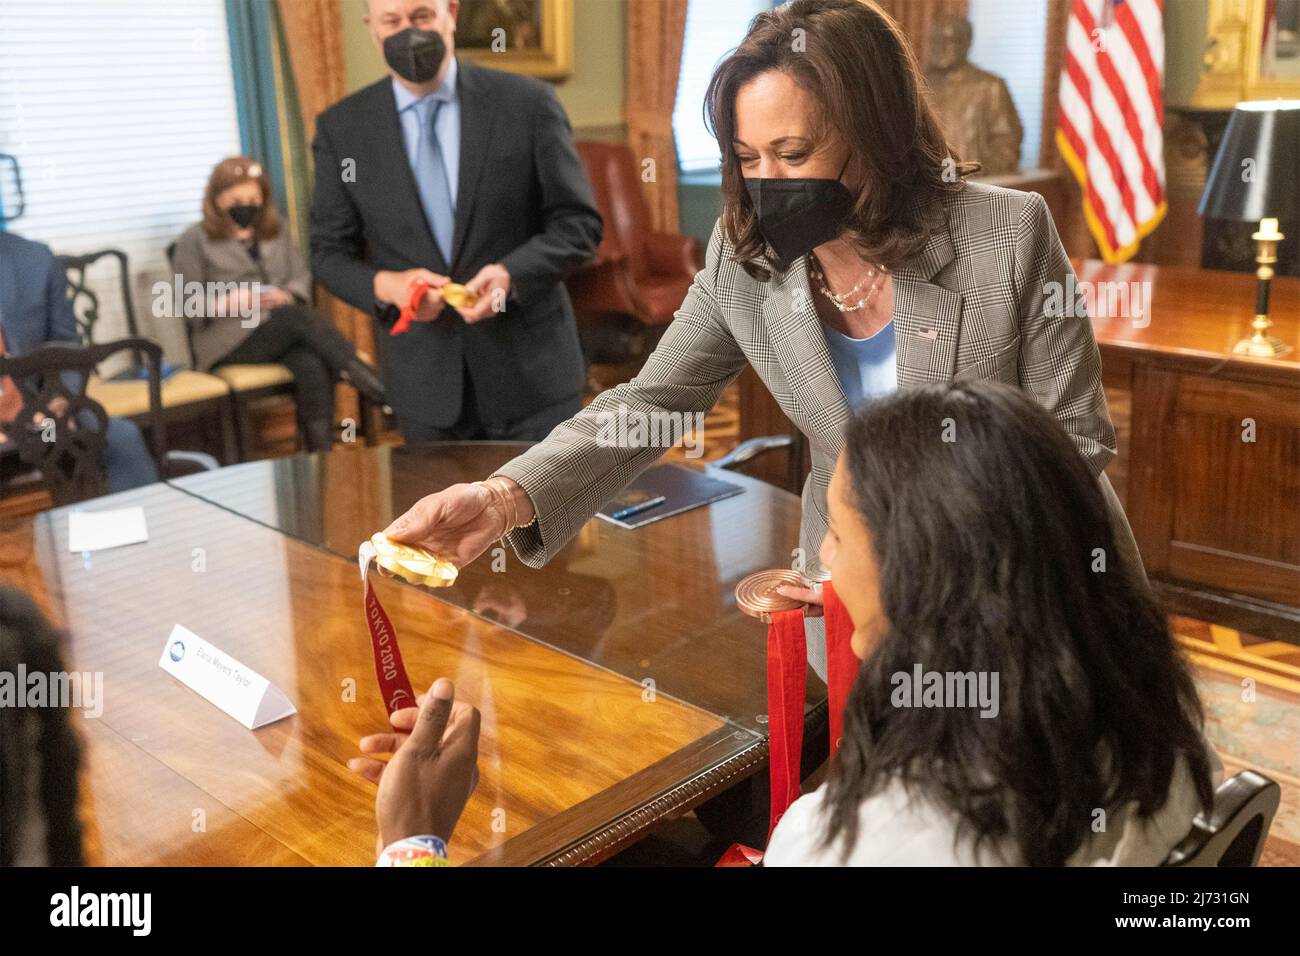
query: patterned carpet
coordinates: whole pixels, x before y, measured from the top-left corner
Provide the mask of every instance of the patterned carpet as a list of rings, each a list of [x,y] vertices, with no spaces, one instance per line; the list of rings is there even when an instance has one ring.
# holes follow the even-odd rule
[[[1225,775],[1250,768],[1280,783],[1283,796],[1260,861],[1263,866],[1300,866],[1300,645],[1265,640],[1233,629],[1190,618],[1172,616],[1172,626],[1193,662],[1206,713],[1207,734],[1225,764]]]

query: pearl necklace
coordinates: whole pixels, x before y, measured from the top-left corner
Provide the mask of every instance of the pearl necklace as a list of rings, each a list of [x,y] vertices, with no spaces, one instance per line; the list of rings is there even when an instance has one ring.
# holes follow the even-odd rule
[[[887,272],[883,266],[871,266],[867,276],[846,293],[836,294],[830,289],[823,273],[818,266],[814,258],[809,258],[809,270],[818,288],[828,299],[835,308],[842,313],[855,312],[865,308],[882,284]],[[854,304],[850,304],[851,298],[859,292],[863,283],[869,280],[871,284],[864,295]]]

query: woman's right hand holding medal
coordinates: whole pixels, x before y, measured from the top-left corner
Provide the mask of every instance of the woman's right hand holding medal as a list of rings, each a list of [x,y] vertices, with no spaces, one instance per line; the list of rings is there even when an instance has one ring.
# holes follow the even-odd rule
[[[479,483],[454,485],[421,499],[382,532],[397,542],[417,546],[449,560],[459,569],[471,562],[514,527],[528,524],[534,518],[531,502],[521,488],[510,479],[498,476]]]

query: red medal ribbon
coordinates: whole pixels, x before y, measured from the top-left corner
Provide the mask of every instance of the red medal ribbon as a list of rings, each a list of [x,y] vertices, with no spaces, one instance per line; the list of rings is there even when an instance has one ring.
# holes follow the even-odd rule
[[[416,697],[402,661],[396,633],[381,603],[369,578],[372,552],[363,544],[359,557],[365,597],[364,603],[366,621],[371,641],[375,670],[384,704],[389,715],[399,709],[417,706]]]
[[[800,794],[801,754],[806,694],[807,655],[803,611],[799,609],[772,613],[768,632],[767,659],[768,670],[767,687],[769,743],[770,811],[769,835],[789,806]]]
[[[830,732],[830,752],[833,757],[842,742],[844,713],[848,696],[857,678],[861,663],[853,651],[851,642],[854,626],[843,603],[835,592],[830,580],[823,583],[824,612],[827,652],[828,709]]]
[[[804,610],[800,609],[772,612],[768,632],[767,655],[767,685],[769,748],[770,815],[769,837],[779,821],[800,793],[807,659]],[[827,656],[828,713],[832,757],[842,742],[844,712],[848,695],[857,677],[860,665],[851,645],[853,622],[830,582],[826,580],[822,587]],[[721,867],[754,865],[762,861],[762,853],[740,844],[734,844],[715,865]]]
[[[390,330],[389,335],[394,337],[407,331],[414,320],[417,311],[430,287],[429,283],[422,280],[417,280],[412,284],[410,298],[407,305],[401,309],[398,320]]]
[[[762,862],[763,853],[741,844],[736,843],[729,848],[714,866],[717,867],[748,867],[757,865]]]

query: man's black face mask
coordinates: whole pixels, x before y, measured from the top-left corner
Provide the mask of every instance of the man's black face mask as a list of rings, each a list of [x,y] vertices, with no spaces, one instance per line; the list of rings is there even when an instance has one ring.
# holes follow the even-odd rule
[[[446,55],[446,46],[442,36],[437,31],[428,31],[409,27],[386,38],[383,43],[384,57],[390,68],[401,78],[415,84],[426,84],[437,76]]]

